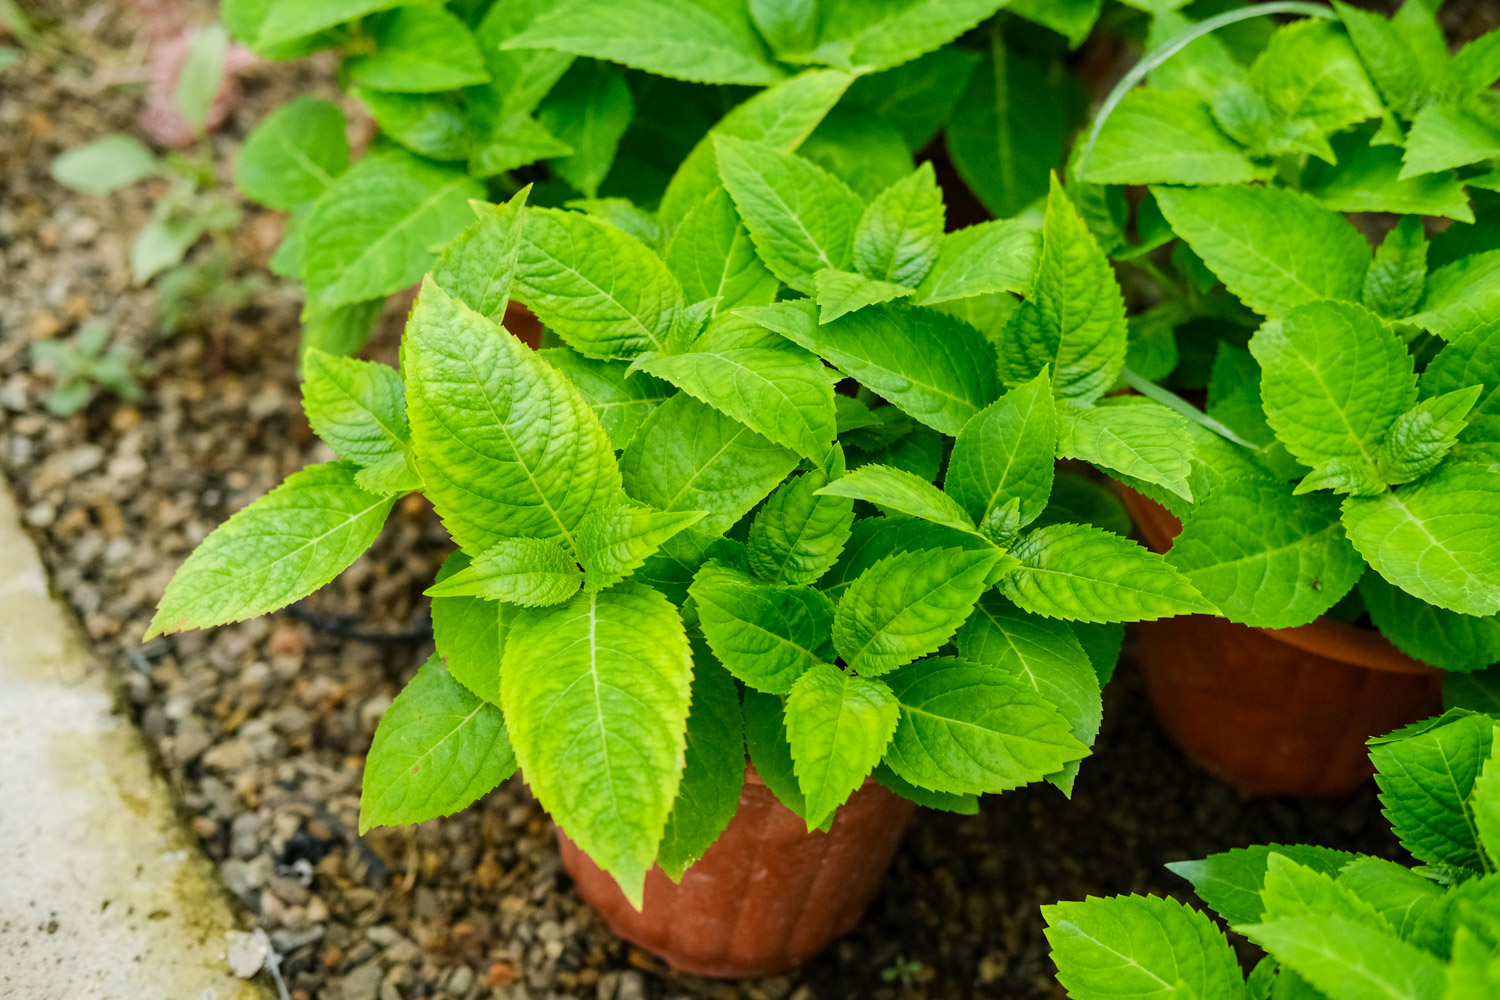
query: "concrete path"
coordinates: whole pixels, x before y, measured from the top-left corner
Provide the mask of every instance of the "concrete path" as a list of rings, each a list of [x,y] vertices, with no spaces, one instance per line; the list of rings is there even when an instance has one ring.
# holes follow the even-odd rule
[[[102,665],[95,660],[69,611],[52,598],[36,550],[21,528],[10,492],[0,480],[0,998],[22,1000],[262,1000],[272,994],[228,974],[226,933],[235,929],[229,903],[208,862],[174,813],[168,787],[153,771],[140,736],[129,720],[117,714]]]

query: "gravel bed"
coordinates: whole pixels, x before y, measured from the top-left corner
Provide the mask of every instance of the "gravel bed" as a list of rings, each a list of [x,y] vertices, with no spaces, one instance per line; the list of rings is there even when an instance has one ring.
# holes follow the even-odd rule
[[[355,835],[362,756],[391,697],[430,652],[423,590],[446,553],[446,536],[425,502],[403,502],[373,550],[325,592],[285,614],[141,645],[138,640],[173,569],[215,525],[302,465],[331,457],[312,437],[297,405],[295,291],[270,282],[216,330],[173,338],[160,333],[154,291],[130,286],[127,246],[158,191],[148,184],[103,199],[78,197],[50,181],[45,167],[57,153],[109,131],[134,129],[141,88],[98,85],[97,70],[138,58],[130,15],[107,9],[85,22],[96,57],[68,56],[46,71],[31,62],[0,74],[0,431],[0,462],[56,581],[108,662],[205,849],[244,908],[245,927],[262,926],[280,953],[291,994],[302,1000],[397,1000],[401,998],[733,998],[1058,997],[1036,906],[1065,897],[1144,891],[1186,895],[1162,863],[1262,841],[1305,841],[1399,857],[1370,789],[1337,804],[1245,799],[1192,768],[1158,733],[1129,664],[1108,692],[1105,730],[1070,803],[1049,785],[988,799],[974,818],[923,812],[907,838],[885,889],[858,931],[790,977],[724,983],[671,974],[651,957],[620,942],[583,906],[560,868],[549,822],[514,778],[460,817]],[[100,318],[158,369],[137,406],[104,395],[67,419],[46,412],[47,378],[30,371],[30,343],[67,335],[86,319]],[[329,61],[253,70],[243,80],[245,95],[214,144],[224,164],[249,126],[290,93],[329,92]],[[260,272],[280,233],[280,218],[249,206],[235,242],[242,274]],[[366,356],[392,362],[400,313],[393,310]]]

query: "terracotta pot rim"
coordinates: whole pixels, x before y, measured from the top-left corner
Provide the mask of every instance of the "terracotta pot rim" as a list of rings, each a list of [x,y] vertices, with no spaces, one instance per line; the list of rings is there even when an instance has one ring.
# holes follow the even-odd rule
[[[1385,672],[1439,676],[1440,671],[1402,652],[1376,630],[1355,626],[1324,615],[1305,625],[1279,629],[1261,628],[1257,630],[1275,639],[1314,654],[1354,666]],[[1163,554],[1170,548],[1177,530],[1175,517],[1163,507],[1129,487],[1116,484],[1122,501],[1152,550]]]

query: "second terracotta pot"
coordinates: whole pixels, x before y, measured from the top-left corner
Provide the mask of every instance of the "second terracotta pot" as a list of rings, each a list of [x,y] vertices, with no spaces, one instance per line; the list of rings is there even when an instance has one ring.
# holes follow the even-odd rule
[[[679,970],[706,976],[743,977],[773,975],[808,960],[853,928],[877,893],[916,807],[870,779],[838,811],[829,832],[807,831],[804,822],[782,804],[749,767],[737,812],[724,833],[676,884],[658,867],[646,877],[643,908],[635,911],[611,877],[600,869],[559,828],[558,839],[564,864],[583,898],[603,916],[616,934],[651,951]]]
[[[1138,624],[1136,658],[1155,712],[1168,735],[1201,767],[1248,793],[1335,797],[1352,793],[1373,774],[1366,739],[1441,712],[1441,673],[1404,654],[1373,629],[1360,628],[1325,617],[1303,626],[1285,629],[1259,629],[1208,616],[1185,616]],[[1125,487],[1121,497],[1152,550],[1166,552],[1182,526],[1167,509]]]

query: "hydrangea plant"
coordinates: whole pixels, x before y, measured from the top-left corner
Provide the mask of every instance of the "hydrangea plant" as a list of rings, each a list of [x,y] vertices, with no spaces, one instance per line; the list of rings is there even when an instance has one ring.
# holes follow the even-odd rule
[[[1385,813],[1402,844],[1421,864],[1413,869],[1387,859],[1308,845],[1266,845],[1238,849],[1167,867],[1188,880],[1206,905],[1266,953],[1247,978],[1222,930],[1206,914],[1160,896],[1116,896],[1042,907],[1059,979],[1074,1000],[1189,996],[1217,1000],[1363,1000],[1401,997],[1416,1000],[1486,1000],[1500,994],[1500,749],[1495,716],[1457,709],[1370,742]]]

